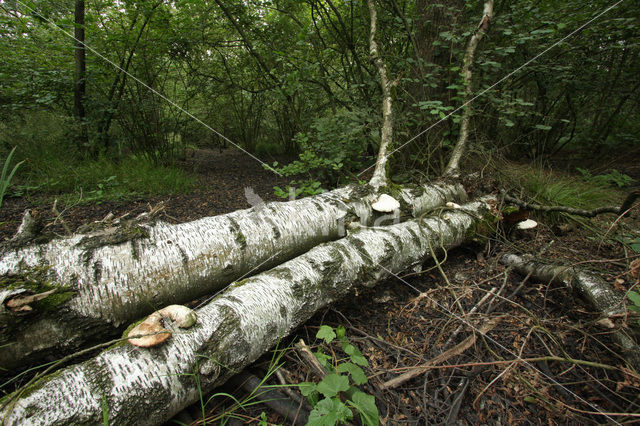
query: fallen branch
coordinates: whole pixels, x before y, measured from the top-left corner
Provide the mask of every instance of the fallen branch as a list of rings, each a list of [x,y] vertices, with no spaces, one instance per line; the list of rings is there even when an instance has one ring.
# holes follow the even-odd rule
[[[162,307],[172,304],[182,304],[216,292],[235,280],[274,266],[303,253],[318,244],[341,238],[349,221],[365,224],[378,218],[370,207],[375,195],[366,187],[347,187],[312,197],[286,202],[261,204],[249,209],[175,225],[160,222],[148,223],[141,219],[123,222],[117,227],[105,224],[89,233],[53,240],[42,244],[20,245],[16,240],[0,248],[0,365],[6,369],[23,368],[41,363],[120,334],[122,327]],[[405,216],[416,216],[427,209],[466,196],[461,186],[436,183],[425,187],[402,190],[397,194]],[[12,312],[5,305],[13,299],[33,294],[40,294],[55,289],[56,293],[42,301],[27,315]]]
[[[306,425],[308,420],[309,415],[308,411],[299,404],[296,404],[277,390],[264,385],[263,381],[254,375],[243,371],[229,380],[230,384],[249,392],[251,396],[265,404],[283,417],[288,424],[299,425]]]
[[[453,357],[461,354],[474,345],[478,334],[473,333],[459,344],[435,357],[424,364],[412,368],[408,371],[392,379],[387,381],[380,386],[381,389],[392,389],[414,378],[423,374],[427,371]],[[483,335],[490,331],[501,321],[503,317],[497,317],[488,321],[479,328],[477,332]]]
[[[306,344],[303,339],[300,339],[298,343],[295,346],[298,352],[304,361],[307,365],[315,374],[319,379],[323,379],[327,374],[327,372],[312,352],[310,348]]]
[[[610,213],[618,215],[623,215],[627,213],[632,206],[633,201],[637,198],[640,191],[632,192],[622,204],[620,207],[611,206],[607,206],[589,210],[580,209],[564,206],[544,206],[539,204],[526,202],[511,196],[502,191],[502,195],[505,201],[516,205],[526,210],[534,210],[548,213],[551,212],[558,212],[591,218],[601,214]]]
[[[501,259],[501,263],[514,267],[517,272],[524,275],[529,275],[538,280],[545,282],[560,284],[570,289],[588,304],[587,305],[607,318],[626,314],[626,302],[622,294],[615,290],[606,282],[596,275],[572,267],[553,265],[533,260],[532,258],[520,256],[513,254],[506,254]],[[640,372],[640,348],[624,328],[619,328],[612,332],[613,340],[621,347],[622,352],[630,366]]]

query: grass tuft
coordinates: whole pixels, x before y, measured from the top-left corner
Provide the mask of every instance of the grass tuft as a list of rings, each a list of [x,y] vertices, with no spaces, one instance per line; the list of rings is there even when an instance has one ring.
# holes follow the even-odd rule
[[[530,165],[521,165],[501,160],[493,163],[494,175],[498,181],[499,187],[506,189],[524,200],[530,201],[547,206],[566,206],[581,209],[590,210],[600,207],[612,205],[619,205],[623,196],[621,192],[607,183],[594,181],[588,181],[583,178],[549,170],[540,166]],[[558,220],[565,213],[552,213],[547,216],[553,221]]]

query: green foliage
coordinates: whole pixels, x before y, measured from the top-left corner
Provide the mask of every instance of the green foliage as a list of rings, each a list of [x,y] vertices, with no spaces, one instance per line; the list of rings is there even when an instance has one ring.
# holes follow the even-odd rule
[[[294,199],[300,196],[306,196],[315,195],[324,192],[324,190],[321,186],[321,182],[312,179],[302,180],[303,181],[293,180],[284,189],[278,186],[274,186],[274,194],[279,197],[285,199]]]
[[[636,180],[631,177],[625,174],[619,172],[618,170],[614,169],[610,172],[606,174],[602,174],[593,176],[589,170],[577,167],[577,169],[581,174],[585,181],[599,186],[614,186],[621,188],[631,185]]]
[[[496,145],[503,147],[515,157],[545,158],[564,149],[591,157],[596,153],[605,154],[640,144],[638,110],[629,97],[629,88],[635,87],[636,92],[640,82],[638,74],[634,69],[640,65],[637,39],[639,35],[637,6],[623,5],[616,10],[616,19],[600,19],[526,66],[526,69],[488,91],[474,106],[483,110],[483,120],[476,123],[477,130]],[[547,2],[533,5],[515,0],[500,10],[500,17],[494,21],[488,37],[484,39],[476,61],[479,66],[475,76],[481,89],[486,88],[552,45],[609,6],[605,0],[592,1],[589,7],[576,0],[563,2]],[[606,72],[600,67],[604,63],[608,63]],[[501,67],[489,66],[497,62]],[[634,59],[625,57],[633,53]]]
[[[361,168],[366,157],[362,155],[367,150],[367,138],[378,138],[377,132],[370,130],[370,123],[364,111],[360,110],[353,111],[341,110],[332,116],[318,118],[312,123],[310,133],[298,133],[295,138],[295,142],[300,152],[299,159],[289,164],[279,167],[277,162],[272,165],[280,173],[285,176],[302,176],[302,179],[297,179],[291,182],[291,186],[298,186],[297,194],[312,195],[321,191],[322,182],[332,186],[338,183],[341,177],[348,175]],[[281,189],[276,189],[276,195],[283,197],[289,196]]]
[[[611,190],[610,185],[593,182],[586,182],[582,179],[550,171],[539,166],[527,165],[518,165],[507,162],[498,162],[494,164],[499,175],[500,185],[504,188],[512,188],[518,191],[524,191],[527,197],[540,204],[551,206],[558,205],[584,209],[590,209],[618,203],[621,195]]]
[[[13,169],[7,174],[10,166],[11,160],[16,148],[14,147],[6,157],[2,171],[0,174],[0,207],[1,209],[3,199],[11,181],[15,173],[19,167],[23,162],[20,162],[14,165]]]
[[[374,397],[359,390],[357,386],[366,384],[368,380],[364,372],[360,366],[367,366],[368,362],[361,352],[347,339],[345,329],[341,326],[335,329],[323,324],[315,336],[323,341],[328,345],[337,340],[350,361],[334,359],[323,352],[321,348],[314,354],[324,368],[330,372],[318,383],[305,382],[299,385],[301,393],[306,396],[314,408],[310,414],[308,425],[316,425],[329,426],[349,421],[353,418],[353,410],[359,414],[362,424],[369,425],[377,425],[379,417]]]
[[[53,113],[47,112],[34,112],[0,123],[0,147],[5,146],[12,142],[16,143],[15,156],[22,159],[23,165],[15,176],[15,183],[10,189],[7,195],[16,196],[28,196],[34,193],[45,191],[49,193],[59,194],[64,198],[89,202],[122,199],[137,196],[188,192],[194,185],[193,179],[176,167],[156,165],[154,161],[145,156],[137,156],[129,155],[118,160],[109,159],[105,156],[89,157],[80,152],[69,136],[75,129],[73,122]]]
[[[261,142],[256,145],[255,152],[256,156],[262,159],[263,158],[270,157],[283,154],[283,150],[282,146],[272,142]]]
[[[632,290],[627,293],[627,297],[632,304],[628,305],[629,310],[630,310],[638,314],[640,314],[640,293],[637,291]],[[637,320],[638,325],[640,325],[640,319]]]
[[[228,15],[204,2],[181,0],[174,2],[87,2],[86,29],[91,47],[148,84],[154,92],[88,51],[85,129],[90,133],[87,146],[75,146],[78,129],[70,120],[43,137],[31,139],[44,151],[61,151],[83,156],[88,148],[94,158],[99,151],[108,156],[134,154],[159,164],[167,164],[188,145],[215,146],[220,138],[206,126],[211,126],[260,157],[281,154],[300,154],[300,158],[280,172],[296,180],[296,188],[307,195],[340,183],[370,164],[379,142],[381,92],[375,67],[369,59],[369,20],[363,2],[335,2],[329,8],[316,1],[272,0],[256,2],[230,2]],[[488,90],[469,105],[475,114],[470,123],[471,140],[505,151],[513,158],[541,158],[567,148],[578,154],[613,153],[640,145],[640,111],[634,96],[640,86],[640,14],[634,1],[615,6],[615,18],[602,17],[521,69],[518,68],[609,6],[606,0],[535,3],[518,0],[496,7],[496,18],[479,45],[473,67],[472,93]],[[477,25],[483,2],[470,1],[462,3],[436,2],[420,8],[417,2],[378,8],[378,33],[380,53],[388,67],[394,99],[394,138],[398,146],[428,128],[427,132],[392,156],[389,165],[395,175],[424,176],[441,170],[459,133],[459,114],[447,115],[462,105],[466,88],[461,73],[466,46]],[[35,14],[22,2],[8,2],[0,14],[0,82],[0,121],[35,112],[71,117],[73,102],[73,41],[51,23],[72,32],[73,7],[37,1]],[[21,152],[29,152],[29,163],[58,156],[32,154],[36,148],[16,150],[17,159],[27,158]],[[51,186],[58,178],[46,172],[41,181],[29,180],[29,186]],[[45,170],[48,164],[25,164],[24,169]],[[626,185],[623,176],[610,176],[614,185]],[[184,107],[206,127],[174,106]],[[0,146],[5,156],[13,142]],[[173,106],[156,93],[173,100]]]

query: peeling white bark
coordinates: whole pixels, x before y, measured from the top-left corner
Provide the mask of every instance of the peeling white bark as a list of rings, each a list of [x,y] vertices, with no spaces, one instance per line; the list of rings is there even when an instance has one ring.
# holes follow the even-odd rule
[[[29,290],[27,286],[0,287],[0,365],[6,368],[22,367],[70,352],[89,343],[106,339],[118,332],[118,328],[166,305],[184,303],[219,290],[229,283],[257,269],[264,270],[302,253],[315,245],[342,237],[344,221],[361,220],[365,223],[372,218],[371,201],[375,196],[362,188],[347,187],[316,196],[284,203],[272,203],[220,216],[204,218],[193,222],[174,225],[163,223],[142,226],[135,231],[146,235],[132,240],[91,248],[87,247],[90,235],[80,235],[18,249],[6,249],[0,259],[0,285],[2,277],[27,274],[31,271],[40,271],[53,288],[72,293],[72,297],[54,309],[35,311],[26,315],[18,315],[4,306],[8,300]],[[429,187],[401,191],[402,207],[414,215],[452,199],[459,200],[466,195],[460,186],[437,184]]]
[[[110,424],[160,424],[199,398],[194,375],[198,373],[203,392],[207,392],[253,361],[321,308],[346,295],[356,286],[373,286],[391,272],[398,273],[430,257],[430,246],[447,249],[468,242],[475,234],[474,230],[488,215],[495,200],[488,199],[467,204],[463,208],[445,212],[437,217],[409,221],[384,228],[359,230],[340,240],[319,245],[302,255],[266,272],[236,283],[197,312],[198,322],[191,328],[177,333],[164,345],[148,349],[124,345],[105,351],[94,358],[45,378],[1,410],[0,415],[6,425],[67,424],[102,423],[101,399],[106,398]]]

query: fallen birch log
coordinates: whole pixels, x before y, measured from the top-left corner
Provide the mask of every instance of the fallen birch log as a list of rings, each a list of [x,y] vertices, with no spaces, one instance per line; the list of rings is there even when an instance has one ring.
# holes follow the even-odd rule
[[[319,310],[346,295],[357,286],[372,286],[391,274],[403,271],[431,257],[430,248],[445,250],[466,243],[478,235],[477,229],[486,229],[493,219],[492,209],[496,199],[487,199],[467,204],[461,209],[443,211],[436,217],[408,221],[392,226],[356,230],[343,239],[319,245],[304,254],[263,273],[235,283],[209,303],[197,311],[197,323],[192,327],[174,335],[161,346],[145,349],[126,344],[105,351],[87,361],[46,377],[22,392],[4,398],[0,416],[6,425],[102,423],[103,413],[108,414],[110,424],[161,424],[187,406],[199,400],[199,385],[202,392],[208,392],[248,365]]]
[[[214,292],[242,277],[274,266],[305,252],[315,245],[343,237],[345,224],[355,220],[365,223],[376,218],[370,204],[375,196],[362,187],[346,187],[313,197],[293,201],[262,204],[249,209],[175,225],[160,222],[153,224],[130,222],[123,226],[24,247],[8,245],[0,249],[0,366],[6,369],[22,368],[55,358],[98,341],[105,341],[120,332],[122,326],[168,304],[184,303]],[[398,192],[405,215],[416,215],[450,200],[464,199],[465,193],[460,185],[442,183]],[[44,293],[46,298],[31,304],[24,302],[18,308],[10,306],[13,300]]]
[[[626,302],[622,294],[614,289],[605,281],[596,275],[574,267],[548,264],[525,257],[513,254],[505,254],[501,260],[503,264],[514,267],[516,271],[523,275],[531,274],[532,277],[540,281],[564,285],[576,294],[592,309],[600,313],[606,318],[622,315],[626,312]],[[640,349],[634,339],[629,335],[629,331],[618,327],[612,332],[613,341],[621,347],[622,353],[633,368],[640,372]]]

